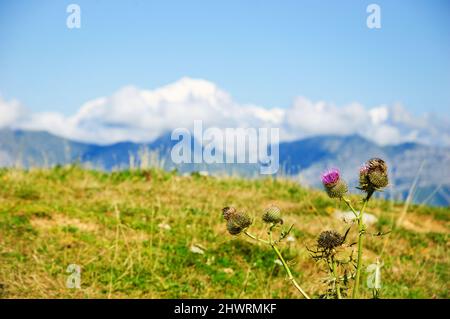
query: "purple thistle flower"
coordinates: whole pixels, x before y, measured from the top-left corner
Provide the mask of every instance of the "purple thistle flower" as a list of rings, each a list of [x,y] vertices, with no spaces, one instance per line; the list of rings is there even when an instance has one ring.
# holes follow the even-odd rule
[[[322,174],[321,179],[324,186],[330,186],[335,184],[339,181],[340,177],[340,172],[338,169],[334,168],[332,168]]]
[[[348,191],[348,187],[344,180],[341,179],[340,172],[337,168],[332,168],[322,174],[321,179],[327,193],[330,198],[342,198]]]

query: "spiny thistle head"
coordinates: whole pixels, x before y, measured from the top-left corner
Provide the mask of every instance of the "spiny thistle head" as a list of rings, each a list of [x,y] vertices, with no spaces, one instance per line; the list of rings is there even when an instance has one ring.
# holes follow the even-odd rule
[[[326,250],[330,250],[337,247],[342,245],[344,242],[345,238],[335,231],[325,231],[320,234],[318,239],[317,242],[319,248]]]
[[[238,235],[252,224],[252,219],[244,212],[238,212],[235,208],[231,207],[226,207],[222,210],[224,218],[227,222],[227,228],[228,232],[232,235]]]
[[[388,177],[387,166],[384,160],[377,158],[372,158],[365,163],[360,169],[359,188],[366,192],[372,192],[378,190],[387,186],[389,181],[388,182]]]
[[[266,209],[264,213],[262,218],[265,223],[272,223],[276,224],[278,223],[283,224],[283,221],[281,217],[281,213],[279,208],[275,206],[270,206],[270,207]]]
[[[236,213],[236,209],[233,207],[224,207],[222,210],[223,215],[224,219],[228,221],[232,215],[234,215]]]
[[[329,170],[322,174],[321,179],[326,191],[330,198],[340,198],[345,195],[348,191],[348,187],[345,181],[344,182],[341,178],[339,169],[334,168]]]
[[[368,176],[369,166],[368,168],[367,164],[364,164],[360,167],[359,172],[359,188],[365,191],[367,191],[369,187],[369,180]]]

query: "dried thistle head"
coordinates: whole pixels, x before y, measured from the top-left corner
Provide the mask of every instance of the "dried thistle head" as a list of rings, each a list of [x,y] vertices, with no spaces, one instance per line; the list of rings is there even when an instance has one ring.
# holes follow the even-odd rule
[[[224,218],[227,222],[227,228],[228,232],[232,235],[238,235],[252,224],[252,220],[247,213],[243,212],[238,212],[235,208],[231,207],[224,207],[222,211]]]
[[[327,193],[330,198],[340,198],[345,195],[348,191],[348,187],[345,181],[341,177],[340,171],[336,167],[323,173],[321,177],[322,182]]]
[[[382,189],[388,185],[388,170],[385,161],[379,158],[372,158],[365,163],[360,169],[359,184],[359,188],[364,191],[368,193],[373,193],[374,191]]]
[[[350,228],[349,227],[343,236],[338,233],[338,232],[331,230],[321,232],[317,240],[317,245],[314,250],[307,248],[310,253],[311,253],[311,257],[317,261],[320,260],[328,260],[329,257],[336,254],[338,252],[337,248],[344,247],[344,243],[349,232]]]
[[[331,250],[342,245],[345,241],[345,237],[341,236],[338,232],[334,231],[325,231],[320,234],[318,240],[317,238],[317,242],[318,248],[325,250]]]
[[[279,208],[273,205],[268,208],[265,211],[262,218],[265,223],[271,223],[276,224],[278,223],[283,224],[283,221],[281,217],[281,212]]]

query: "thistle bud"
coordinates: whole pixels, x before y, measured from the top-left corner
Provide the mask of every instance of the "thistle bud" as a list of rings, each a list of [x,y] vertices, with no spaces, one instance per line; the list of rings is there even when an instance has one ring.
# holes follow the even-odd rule
[[[319,248],[326,250],[330,250],[337,247],[342,245],[344,242],[345,238],[335,231],[325,231],[320,234],[318,239],[317,242]]]
[[[343,181],[340,177],[340,173],[338,169],[331,169],[324,173],[323,172],[321,179],[326,191],[330,198],[340,198],[345,195],[348,191],[348,187],[345,181]]]
[[[252,220],[251,219],[246,213],[241,212],[237,212],[233,214],[232,214],[228,220],[227,221],[227,228],[228,232],[232,235],[238,235],[252,224]]]
[[[270,206],[264,213],[262,218],[265,223],[271,223],[276,224],[278,223],[283,224],[283,221],[281,217],[281,213],[279,208],[275,206]]]
[[[247,214],[243,212],[239,212],[233,207],[226,207],[222,209],[223,216],[227,223],[227,228],[228,232],[232,235],[237,235],[247,228],[252,224],[252,220]]]
[[[233,207],[226,207],[222,209],[222,211],[224,219],[228,221],[231,217],[233,215],[236,213],[236,209]]]
[[[388,186],[388,179],[387,166],[385,162],[381,159],[377,158],[372,158],[363,165],[360,169],[359,188],[367,192],[372,192]]]

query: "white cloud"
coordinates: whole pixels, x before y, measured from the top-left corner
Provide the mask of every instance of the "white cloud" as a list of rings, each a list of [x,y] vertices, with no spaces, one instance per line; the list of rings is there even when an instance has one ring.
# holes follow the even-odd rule
[[[362,105],[354,103],[340,108],[322,101],[315,103],[303,97],[296,99],[291,107],[286,110],[285,117],[285,127],[289,134],[293,138],[323,134],[332,134],[345,135],[352,134],[363,129],[364,125],[370,120],[367,112]]]
[[[180,127],[192,128],[194,120],[203,120],[204,127],[234,128],[241,127],[279,127],[281,140],[290,140],[322,134],[335,134],[340,135],[359,134],[380,144],[394,144],[407,141],[416,141],[431,144],[441,144],[450,146],[450,120],[429,116],[415,117],[399,104],[391,106],[382,105],[369,109],[357,103],[342,106],[338,106],[322,101],[314,102],[304,97],[298,97],[288,109],[268,108],[255,105],[238,103],[227,93],[209,81],[187,78],[183,78],[173,83],[153,90],[144,90],[131,86],[124,87],[110,96],[98,98],[87,102],[72,116],[67,116],[57,113],[30,113],[16,100],[6,101],[0,95],[0,128],[6,127],[48,131],[53,134],[80,141],[105,144],[123,141],[145,142],[150,141],[167,132]]]
[[[16,100],[6,101],[0,94],[0,128],[5,127],[12,126],[18,122],[22,118],[25,116],[26,112],[25,108]]]
[[[387,107],[385,106],[379,106],[381,107],[376,107],[370,110],[369,111],[369,115],[373,124],[377,125],[386,121],[388,118],[389,111]]]

